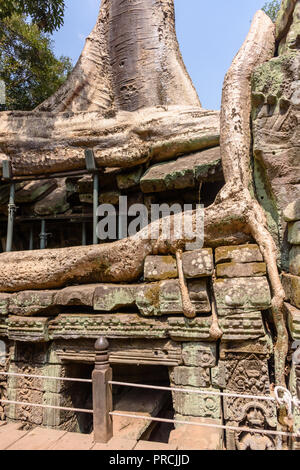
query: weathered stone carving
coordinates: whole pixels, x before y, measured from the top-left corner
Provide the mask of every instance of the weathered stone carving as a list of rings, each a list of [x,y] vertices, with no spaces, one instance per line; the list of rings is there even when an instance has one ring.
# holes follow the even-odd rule
[[[216,348],[216,343],[192,342],[194,343],[184,343],[182,347],[182,352],[184,364],[187,366],[210,368],[216,366],[216,357],[217,353]]]
[[[252,278],[217,279],[214,283],[214,291],[219,315],[226,315],[230,314],[248,312],[268,309],[271,305],[271,301],[270,290],[267,279],[262,277]]]
[[[226,353],[226,359],[221,364],[225,390],[242,394],[261,395],[268,395],[270,392],[270,387],[268,366],[264,355],[233,353]],[[224,397],[224,418],[228,424],[264,429],[265,428],[276,428],[277,420],[276,405],[272,402],[267,402],[262,400],[236,397]],[[243,432],[239,433],[235,433],[227,431],[229,445],[231,450],[236,449],[246,450],[247,449],[257,450],[261,448],[264,450],[274,448],[274,441],[268,437],[267,438],[248,433]]]

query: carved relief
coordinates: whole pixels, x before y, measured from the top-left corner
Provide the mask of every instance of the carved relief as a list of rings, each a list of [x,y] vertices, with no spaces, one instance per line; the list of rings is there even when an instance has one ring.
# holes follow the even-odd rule
[[[236,393],[257,396],[270,394],[270,385],[268,365],[265,355],[260,354],[227,353],[225,361],[221,361],[221,367],[223,378],[223,385],[229,393],[231,391]],[[277,414],[275,402],[262,400],[255,398],[224,397],[224,418],[227,423],[235,426],[262,429],[276,429],[277,421]],[[231,431],[227,431],[227,448],[233,450],[237,449],[242,450],[270,450],[275,449],[275,443],[272,436],[242,431],[241,433]]]

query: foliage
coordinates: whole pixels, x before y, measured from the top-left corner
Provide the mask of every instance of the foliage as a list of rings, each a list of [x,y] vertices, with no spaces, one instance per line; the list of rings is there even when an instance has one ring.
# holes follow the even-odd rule
[[[273,0],[266,2],[262,8],[262,9],[272,20],[274,22],[276,21],[280,8],[281,4],[281,0]]]
[[[45,32],[50,33],[58,29],[63,25],[65,5],[64,0],[0,0],[0,20],[10,18],[14,15],[25,15],[27,18],[29,15],[33,23],[37,25],[39,29]]]
[[[8,19],[0,21],[0,80],[4,81],[6,88],[6,109],[11,110],[31,110],[50,96],[63,84],[72,68],[72,64],[69,58],[65,57],[56,58],[53,52],[53,46],[49,35],[40,31],[37,25],[26,23],[25,16],[13,15]]]

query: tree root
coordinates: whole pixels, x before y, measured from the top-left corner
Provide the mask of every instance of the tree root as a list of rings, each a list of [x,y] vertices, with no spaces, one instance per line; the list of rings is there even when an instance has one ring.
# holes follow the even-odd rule
[[[196,317],[196,310],[192,303],[190,299],[187,285],[183,271],[182,260],[182,251],[181,249],[176,251],[176,256],[177,266],[179,277],[179,283],[181,292],[182,300],[183,314],[188,318],[192,318]]]

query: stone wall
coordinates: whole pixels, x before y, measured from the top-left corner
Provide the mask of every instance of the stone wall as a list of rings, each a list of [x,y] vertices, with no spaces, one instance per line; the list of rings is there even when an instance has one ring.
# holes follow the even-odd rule
[[[271,295],[264,261],[256,244],[187,251],[183,255],[183,267],[192,303],[196,306],[197,316],[189,320],[183,314],[176,259],[171,256],[150,256],[145,259],[143,279],[137,284],[97,284],[66,287],[60,290],[30,291],[1,295],[1,307],[0,328],[3,336],[16,345],[10,360],[9,371],[41,375],[78,377],[91,372],[94,360],[93,341],[102,334],[110,339],[110,364],[144,364],[168,367],[171,386],[183,389],[199,389],[203,391],[224,391],[267,395],[273,382],[272,367],[272,321],[270,313]],[[175,418],[186,421],[200,419],[213,423],[229,423],[235,425],[263,426],[269,429],[276,429],[276,408],[254,401],[178,392],[172,393]],[[52,380],[9,378],[8,383],[8,397],[12,400],[26,401],[68,407],[91,407],[90,395],[86,395],[86,403],[82,387],[79,402],[74,403],[74,391],[68,384]],[[24,421],[30,424],[84,432],[89,431],[89,420],[79,420],[77,413],[11,405],[5,408],[7,419]],[[245,434],[228,433],[224,436],[226,448],[240,448],[259,445],[274,446],[272,439],[262,443]],[[216,307],[222,338],[216,342],[210,331],[212,323],[212,303]],[[223,432],[217,432],[217,448],[223,445]],[[137,381],[144,381],[148,378],[140,376]],[[213,434],[216,443],[216,433],[214,429]]]

